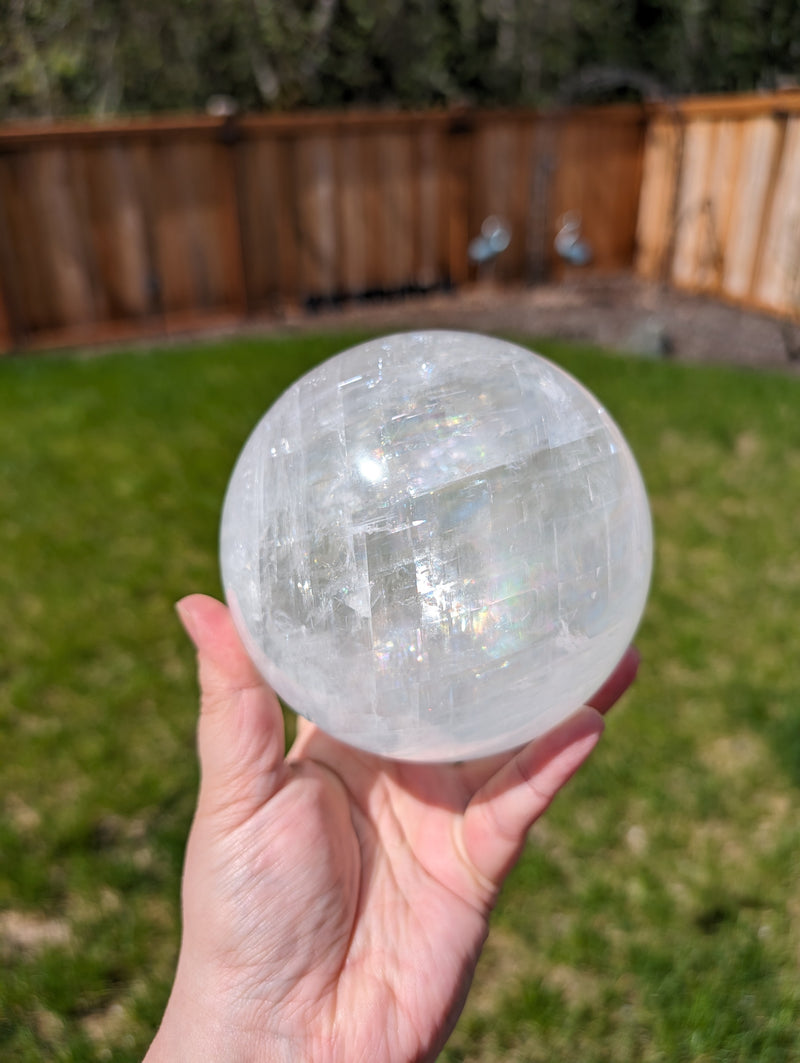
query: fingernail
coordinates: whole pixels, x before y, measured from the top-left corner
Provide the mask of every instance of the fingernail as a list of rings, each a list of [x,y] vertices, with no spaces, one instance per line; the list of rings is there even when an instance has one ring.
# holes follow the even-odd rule
[[[180,599],[176,602],[174,607],[182,626],[193,643],[196,643],[195,634],[196,628],[195,619],[191,605],[191,596]]]

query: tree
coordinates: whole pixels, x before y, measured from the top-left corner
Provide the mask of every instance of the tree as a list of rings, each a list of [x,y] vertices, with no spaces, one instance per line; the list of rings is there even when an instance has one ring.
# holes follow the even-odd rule
[[[797,70],[800,59],[800,6],[796,0],[608,0],[602,6],[591,0],[292,0],[123,0],[0,0],[0,117],[201,109],[212,94],[232,95],[242,109],[357,105],[426,106],[459,102],[478,104],[535,104],[558,98],[564,83],[586,69],[611,68],[647,75],[674,93],[769,88]]]

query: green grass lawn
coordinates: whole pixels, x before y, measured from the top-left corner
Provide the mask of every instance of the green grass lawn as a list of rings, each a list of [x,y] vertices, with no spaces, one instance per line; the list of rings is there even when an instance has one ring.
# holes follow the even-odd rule
[[[594,389],[621,424],[639,458],[653,501],[657,549],[652,597],[638,640],[644,659],[638,684],[614,713],[593,761],[532,833],[530,845],[505,890],[471,999],[443,1060],[579,1062],[800,1060],[800,393],[800,378],[636,360],[548,342],[539,347]],[[222,342],[185,349],[95,357],[29,357],[0,364],[0,1060],[140,1060],[166,1000],[176,951],[180,868],[197,779],[193,745],[196,704],[192,654],[172,612],[174,599],[194,589],[219,594],[215,540],[222,499],[231,466],[251,427],[279,392],[304,370],[358,338],[340,335]]]

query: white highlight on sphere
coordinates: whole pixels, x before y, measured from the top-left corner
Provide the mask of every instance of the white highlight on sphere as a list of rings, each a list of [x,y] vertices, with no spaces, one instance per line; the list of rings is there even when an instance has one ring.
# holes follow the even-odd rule
[[[487,755],[519,746],[572,714],[608,677],[634,635],[646,603],[652,564],[652,525],[643,481],[624,436],[597,400],[572,377],[537,354],[504,341],[463,332],[429,331],[388,336],[345,351],[310,371],[287,390],[259,422],[239,457],[226,493],[221,530],[221,563],[225,592],[244,643],[261,673],[289,705],[335,737],[362,749],[400,759],[445,762]]]

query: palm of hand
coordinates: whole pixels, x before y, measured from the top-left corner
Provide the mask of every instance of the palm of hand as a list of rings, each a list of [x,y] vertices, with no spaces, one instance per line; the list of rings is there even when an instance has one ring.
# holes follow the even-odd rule
[[[227,840],[232,856],[226,877],[226,896],[219,910],[226,928],[226,964],[244,989],[246,1021],[294,1045],[293,1057],[298,1059],[401,1060],[425,1058],[439,1047],[451,1024],[442,1020],[461,1009],[462,993],[484,939],[491,889],[472,878],[453,841],[454,813],[447,803],[427,811],[418,794],[403,789],[401,781],[383,775],[381,762],[356,754],[346,783],[343,778],[345,751],[319,732],[311,735],[308,757],[293,760],[279,791]]]
[[[451,766],[412,765],[387,761],[349,749],[302,720],[296,742],[285,760],[280,706],[243,653],[224,607],[209,599],[192,598],[184,620],[198,646],[203,703],[199,735],[203,782],[188,851],[184,887],[184,936],[176,984],[187,998],[213,998],[220,1003],[216,1022],[231,1030],[253,1058],[357,1061],[433,1059],[442,1046],[463,1004],[499,884],[521,849],[527,828],[597,742],[602,726],[598,714],[589,708],[517,755]],[[633,661],[597,704],[607,708],[633,677]]]

